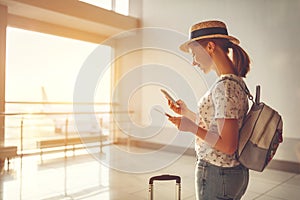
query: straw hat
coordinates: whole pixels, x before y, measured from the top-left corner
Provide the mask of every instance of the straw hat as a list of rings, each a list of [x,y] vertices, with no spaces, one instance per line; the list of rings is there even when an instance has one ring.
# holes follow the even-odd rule
[[[190,40],[184,43],[180,46],[180,49],[185,52],[189,51],[188,45],[193,41],[210,38],[225,38],[229,39],[232,43],[239,44],[239,40],[233,36],[229,36],[227,30],[225,23],[218,21],[212,20],[214,21],[206,21],[198,23],[192,26],[191,27],[189,31],[190,35]]]

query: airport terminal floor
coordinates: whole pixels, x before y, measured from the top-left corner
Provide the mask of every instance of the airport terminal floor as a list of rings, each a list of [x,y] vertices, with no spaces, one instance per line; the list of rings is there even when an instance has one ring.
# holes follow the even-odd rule
[[[194,182],[194,175],[195,157],[188,155],[182,155],[171,164],[156,171],[141,173],[128,173],[113,169],[89,154],[84,150],[75,152],[75,157],[71,151],[70,155],[52,158],[45,155],[41,160],[41,156],[26,156],[22,158],[12,159],[8,171],[7,164],[1,173],[0,180],[0,199],[7,200],[56,200],[60,199],[115,200],[139,200],[148,199],[149,194],[148,189],[149,178],[155,175],[168,174],[180,175],[182,182],[182,190],[181,195],[183,200],[191,200],[195,199]],[[267,169],[263,173],[250,171],[250,180],[247,192],[242,200],[294,200],[299,199],[300,191],[300,174]],[[163,200],[174,199],[175,195],[175,182],[154,182],[154,198]],[[104,147],[103,156],[108,156],[111,146]],[[170,152],[159,152],[165,156],[175,156]],[[144,149],[134,147],[134,152],[144,152]],[[162,157],[158,156],[153,162],[159,163]]]

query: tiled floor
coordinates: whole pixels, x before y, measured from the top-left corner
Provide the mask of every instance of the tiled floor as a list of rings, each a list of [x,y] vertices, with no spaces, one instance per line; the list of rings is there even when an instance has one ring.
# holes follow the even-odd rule
[[[39,157],[26,157],[12,161],[10,171],[6,170],[2,172],[0,180],[0,199],[7,200],[46,200],[69,199],[107,200],[111,199],[126,200],[139,200],[148,199],[148,182],[150,177],[154,175],[166,174],[176,174],[182,177],[182,199],[189,200],[194,199],[194,171],[195,157],[186,155],[182,156],[170,165],[156,171],[148,172],[141,172],[137,174],[123,172],[115,170],[91,156],[87,155],[83,155],[71,156],[66,159],[62,158],[57,158],[47,159],[46,155],[42,164]],[[295,174],[267,169],[263,173],[259,173],[251,171],[250,176],[250,184],[243,200],[249,200],[253,199],[262,200],[296,200],[300,198],[300,174]],[[156,199],[174,199],[175,195],[175,184],[172,182],[155,182],[155,195]],[[159,152],[162,156],[153,157],[152,161],[141,160],[145,165],[158,167],[157,163],[163,163],[161,159],[167,156],[176,158],[173,153]],[[133,154],[143,153],[150,154],[145,149],[130,149]],[[135,164],[131,161],[124,157],[119,157],[120,161],[132,166]],[[111,156],[107,148],[105,152],[102,156],[103,159]],[[118,165],[123,167],[125,165]]]

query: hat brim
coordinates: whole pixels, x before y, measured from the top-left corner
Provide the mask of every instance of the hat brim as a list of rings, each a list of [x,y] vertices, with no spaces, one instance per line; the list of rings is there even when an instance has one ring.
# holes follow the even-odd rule
[[[219,34],[214,34],[216,35],[211,35],[203,36],[191,39],[192,40],[187,41],[181,45],[179,46],[181,47],[179,47],[181,51],[185,52],[189,52],[189,44],[194,41],[202,40],[203,39],[215,38],[219,38],[230,39],[228,40],[235,44],[239,44],[240,43],[238,39],[232,36],[225,35]]]

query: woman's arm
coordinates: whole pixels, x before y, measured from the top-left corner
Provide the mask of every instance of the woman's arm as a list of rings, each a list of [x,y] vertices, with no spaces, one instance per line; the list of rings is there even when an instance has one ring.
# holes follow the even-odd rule
[[[230,155],[234,154],[237,148],[238,142],[238,131],[239,133],[238,123],[237,119],[217,119],[218,129],[218,133],[207,131],[203,129],[197,125],[192,121],[189,119],[185,117],[173,117],[169,118],[169,120],[176,125],[179,130],[191,132],[209,144],[216,149],[226,154]]]
[[[238,145],[238,137],[239,131],[238,120],[236,119],[227,119],[221,118],[223,119],[217,119],[218,130],[218,134],[212,134],[208,131],[205,136],[205,142],[206,140],[210,144],[216,149],[226,154],[231,155],[235,153]],[[197,136],[199,134],[198,133],[199,129],[197,132]]]

